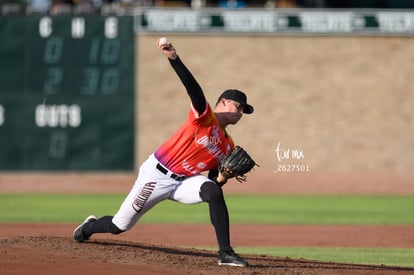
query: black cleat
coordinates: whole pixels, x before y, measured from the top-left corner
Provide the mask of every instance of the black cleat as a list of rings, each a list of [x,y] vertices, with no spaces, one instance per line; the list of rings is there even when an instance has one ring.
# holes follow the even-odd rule
[[[236,254],[232,248],[230,248],[230,249],[224,252],[219,252],[218,263],[220,265],[234,266],[245,267],[248,265],[247,261],[245,260],[237,254]]]
[[[85,224],[88,223],[96,221],[97,219],[94,215],[90,215],[85,219],[83,223],[76,228],[75,229],[73,233],[73,237],[75,241],[79,242],[83,242],[89,239],[89,236],[87,236],[84,234],[82,229]]]

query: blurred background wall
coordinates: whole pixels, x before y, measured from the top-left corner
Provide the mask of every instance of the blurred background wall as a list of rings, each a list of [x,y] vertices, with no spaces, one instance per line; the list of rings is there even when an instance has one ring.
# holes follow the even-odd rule
[[[414,132],[414,119],[412,106],[414,102],[414,83],[412,77],[414,70],[413,38],[389,37],[281,37],[255,36],[229,37],[199,36],[170,36],[185,62],[200,82],[210,102],[214,103],[218,95],[226,88],[238,88],[248,93],[248,99],[257,111],[252,115],[245,115],[238,125],[229,128],[237,143],[248,149],[261,166],[249,177],[258,178],[253,184],[269,184],[294,189],[302,181],[309,187],[331,190],[335,188],[364,188],[364,184],[381,189],[382,184],[392,186],[397,189],[404,185],[412,187],[414,157],[412,153]],[[154,45],[157,37],[144,35],[138,38],[139,90],[138,104],[139,116],[139,159],[142,160],[180,125],[189,110],[189,105],[184,89],[164,57]],[[304,164],[309,171],[293,172],[277,170],[292,164]]]
[[[155,43],[158,37],[166,35],[171,39],[185,63],[193,73],[203,88],[209,101],[214,103],[218,95],[227,88],[237,88],[246,92],[250,103],[255,106],[255,113],[244,117],[238,125],[229,129],[237,143],[246,148],[261,166],[249,176],[249,185],[232,185],[228,187],[230,192],[313,192],[414,193],[412,168],[414,164],[414,122],[413,115],[414,95],[413,68],[414,54],[414,39],[412,35],[345,35],[269,35],[257,34],[217,35],[151,34],[143,32],[135,37],[136,131],[135,165],[137,170],[140,163],[180,126],[189,111],[189,102],[182,85]],[[89,191],[89,185],[98,184],[103,192],[116,192],[129,189],[136,176],[136,171],[128,173],[77,173],[73,172],[57,173],[14,173],[6,171],[0,174],[0,192],[22,188],[27,191],[66,190],[80,192]],[[271,5],[266,1],[226,1],[228,5],[240,4],[240,8],[262,6],[282,9],[286,7],[327,8],[357,8],[364,7],[361,1],[351,6],[349,1],[345,4],[340,1],[276,1]],[[133,2],[114,2],[115,8],[123,5],[157,7],[194,7],[196,1],[137,1]],[[379,8],[412,8],[404,1],[364,1],[366,7]],[[3,13],[20,13],[9,2],[1,6]],[[220,6],[223,2],[201,1],[196,8]],[[44,5],[46,13],[64,12],[64,9]],[[42,12],[34,3],[27,3],[26,10]],[[70,10],[86,6],[80,3],[69,3]],[[97,13],[103,3],[95,2]],[[411,30],[408,22],[403,28]]]

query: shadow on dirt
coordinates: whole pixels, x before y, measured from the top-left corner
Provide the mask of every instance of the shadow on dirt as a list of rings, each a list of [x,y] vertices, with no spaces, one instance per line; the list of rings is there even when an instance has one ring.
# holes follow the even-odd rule
[[[390,266],[378,265],[349,264],[343,263],[325,262],[302,259],[294,259],[287,257],[274,257],[263,255],[259,256],[255,255],[242,255],[249,263],[248,267],[242,269],[242,274],[315,274],[352,274],[413,274],[414,268],[394,267]],[[150,254],[157,254],[157,262],[161,259],[166,259],[170,261],[176,258],[183,264],[193,265],[195,269],[203,269],[213,271],[222,271],[225,267],[213,268],[212,263],[216,260],[217,256],[215,252],[192,249],[173,247],[166,247],[135,243],[128,242],[92,240],[87,243],[91,244],[115,249],[129,249],[145,251]],[[230,267],[229,271],[234,271],[234,268]],[[239,274],[241,270],[238,270]]]

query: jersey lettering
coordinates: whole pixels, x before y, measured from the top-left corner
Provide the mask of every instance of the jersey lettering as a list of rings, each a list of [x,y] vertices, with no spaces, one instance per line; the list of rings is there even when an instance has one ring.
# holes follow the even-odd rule
[[[166,167],[173,172],[177,174],[189,176],[203,172],[217,167],[218,162],[235,146],[230,136],[225,133],[220,127],[214,113],[208,104],[206,110],[200,117],[191,110],[186,121],[165,143],[161,145],[155,153],[155,157]]]
[[[151,195],[155,187],[156,183],[154,182],[149,182],[144,185],[141,190],[136,196],[133,202],[132,207],[133,207],[135,211],[140,212],[141,210],[144,206],[146,202]]]
[[[214,158],[220,159],[224,157],[226,155],[220,150],[219,146],[216,145],[222,142],[221,141],[215,142],[216,138],[214,137],[203,136],[203,137],[196,141],[197,143],[198,144],[204,146],[204,148],[212,155],[216,157]]]

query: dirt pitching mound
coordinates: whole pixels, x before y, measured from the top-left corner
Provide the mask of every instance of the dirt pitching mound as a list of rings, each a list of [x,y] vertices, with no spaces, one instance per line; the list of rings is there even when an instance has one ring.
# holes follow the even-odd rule
[[[408,274],[414,272],[414,269],[382,266],[346,264],[305,260],[264,256],[243,255],[249,262],[250,266],[245,268],[235,267],[221,267],[216,264],[216,253],[204,250],[188,249],[169,246],[152,245],[132,242],[113,240],[93,240],[83,243],[77,243],[67,237],[44,237],[17,237],[0,239],[0,270],[7,271],[7,274],[52,274],[181,274],[352,274]]]

